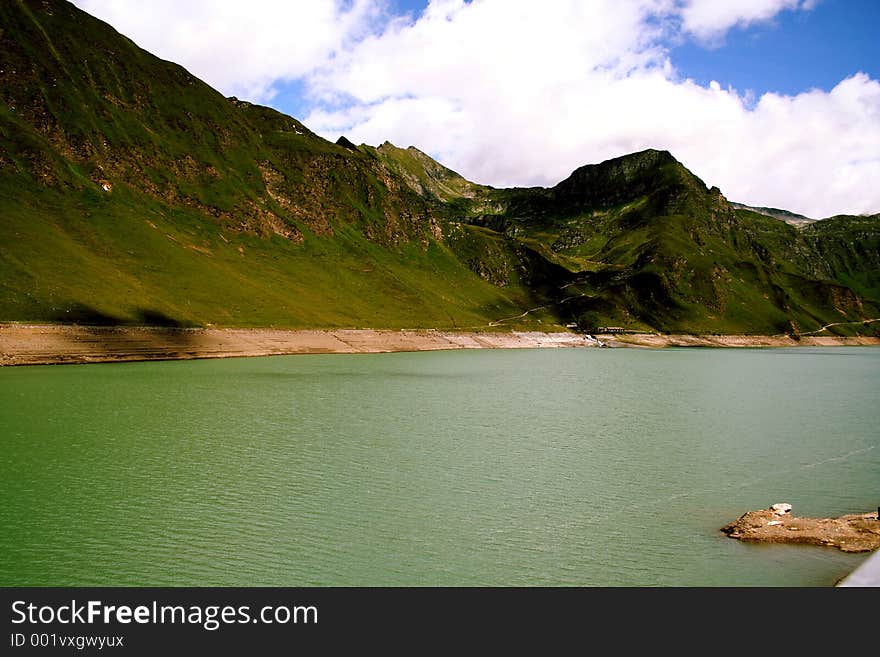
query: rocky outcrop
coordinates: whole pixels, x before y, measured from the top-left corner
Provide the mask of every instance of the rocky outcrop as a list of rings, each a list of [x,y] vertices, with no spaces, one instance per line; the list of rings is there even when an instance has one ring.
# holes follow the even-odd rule
[[[349,150],[357,152],[358,150],[357,146],[352,142],[344,136],[340,136],[338,140],[335,143],[340,146]]]
[[[836,547],[845,552],[866,552],[880,548],[880,521],[876,512],[845,515],[838,518],[801,518],[791,515],[791,506],[787,504],[775,504],[768,509],[748,512],[735,521],[724,526],[721,531],[730,537],[745,541],[769,543],[800,543]]]

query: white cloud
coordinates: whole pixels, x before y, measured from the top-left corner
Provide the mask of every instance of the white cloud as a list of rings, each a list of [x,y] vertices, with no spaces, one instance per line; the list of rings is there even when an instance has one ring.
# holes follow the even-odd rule
[[[383,5],[376,0],[324,1],[258,0],[150,0],[146,2],[111,0],[72,0],[82,9],[104,20],[154,54],[180,64],[225,94],[238,96],[259,102],[266,102],[274,96],[276,82],[301,78],[353,40],[361,37],[380,16]]]
[[[669,41],[688,37],[717,42],[727,30],[773,19],[782,10],[809,9],[813,0],[542,0],[434,0],[418,19],[389,16],[384,0],[352,0],[348,2],[230,2],[154,0],[148,15],[131,3],[102,0],[77,0],[77,4],[105,19],[148,49],[182,64],[224,92],[265,103],[278,80],[305,79],[313,109],[305,124],[332,140],[344,133],[353,140],[376,144],[387,139],[401,146],[416,145],[472,180],[498,186],[555,184],[578,166],[649,147],[668,149],[710,185],[718,185],[732,200],[786,208],[813,216],[880,210],[880,83],[856,72],[829,92],[812,90],[795,96],[748,97],[714,83],[704,87],[682,77],[667,59]]]
[[[381,35],[369,37],[311,78],[313,91],[326,99],[338,93],[355,102],[339,115],[318,111],[305,119],[316,130],[350,129],[356,139],[374,143],[387,139],[406,145],[411,142],[461,168],[462,172],[493,184],[554,182],[570,171],[572,162],[583,163],[584,152],[577,153],[577,141],[611,128],[610,121],[601,126],[583,119],[595,109],[607,106],[601,95],[615,91],[614,81],[625,82],[627,76],[645,75],[668,66],[664,53],[653,45],[662,27],[646,28],[644,18],[670,4],[661,0],[623,0],[628,11],[619,11],[620,0],[554,2],[540,4],[517,1],[464,3],[456,0],[434,1],[416,24],[394,24]],[[621,116],[619,128],[625,129],[629,122]],[[607,154],[621,154],[610,147]]]
[[[815,0],[684,0],[680,10],[683,29],[704,40],[712,40],[722,36],[730,29],[736,27],[746,27],[752,24],[769,21],[783,10],[808,9],[815,5]]]
[[[796,1],[721,3],[693,0],[686,5],[662,0],[558,1],[537,3],[516,0],[464,2],[445,0],[433,3],[417,23],[391,25],[383,33],[366,38],[310,77],[313,92],[323,99],[344,98],[336,111],[316,110],[304,122],[334,140],[341,132],[358,142],[377,143],[387,139],[402,146],[415,144],[472,180],[498,186],[555,184],[578,166],[649,147],[668,149],[710,185],[718,185],[731,200],[785,208],[813,216],[880,210],[880,186],[876,185],[880,155],[880,84],[862,73],[847,79],[829,92],[811,91],[792,97],[769,94],[755,99],[713,83],[705,87],[679,77],[661,45],[684,28],[704,36],[755,20],[765,20],[781,9],[803,6]],[[702,12],[709,5],[738,7],[710,23]]]

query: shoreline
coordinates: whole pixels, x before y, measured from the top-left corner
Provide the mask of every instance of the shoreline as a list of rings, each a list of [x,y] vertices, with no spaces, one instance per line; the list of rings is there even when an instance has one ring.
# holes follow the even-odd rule
[[[427,329],[341,329],[307,330],[219,328],[94,327],[74,325],[48,325],[0,323],[0,366],[6,366],[171,360],[303,354],[356,353],[379,353],[471,349],[564,348],[596,348],[602,346],[617,348],[709,347],[724,348],[816,346],[880,346],[880,337],[802,337],[798,342],[786,336],[709,336],[638,334],[598,335],[593,338],[569,332],[462,332]]]
[[[613,347],[657,348],[676,347],[754,348],[769,347],[823,347],[846,346],[880,346],[880,338],[867,336],[855,337],[833,336],[801,336],[798,341],[786,335],[697,335],[675,334],[666,335],[656,334],[621,334],[596,336]]]

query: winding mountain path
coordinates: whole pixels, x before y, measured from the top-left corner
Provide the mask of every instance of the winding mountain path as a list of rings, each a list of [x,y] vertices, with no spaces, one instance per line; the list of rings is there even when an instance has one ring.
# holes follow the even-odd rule
[[[521,318],[526,316],[532,312],[543,309],[564,304],[572,300],[587,297],[591,297],[595,295],[584,293],[583,294],[571,296],[556,302],[551,303],[529,309],[518,315],[500,319],[489,322],[486,326],[495,327],[505,322]],[[562,289],[569,286],[567,285],[559,289]]]
[[[847,322],[843,322],[831,323],[824,326],[819,329],[813,331],[800,333],[801,336],[815,335],[813,334],[819,333],[833,326],[871,323],[880,321],[880,318],[873,318],[875,319],[862,320]]]

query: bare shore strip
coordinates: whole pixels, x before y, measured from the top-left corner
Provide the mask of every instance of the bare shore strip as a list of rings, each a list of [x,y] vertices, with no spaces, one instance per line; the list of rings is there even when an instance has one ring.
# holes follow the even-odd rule
[[[640,347],[653,348],[672,346],[705,347],[747,347],[880,345],[879,338],[808,337],[799,341],[777,336],[695,336],[646,334],[600,335],[596,339],[569,332],[452,332],[433,330],[375,330],[365,329],[309,330],[196,328],[96,327],[61,325],[0,324],[0,366],[184,359],[327,353],[376,353],[459,349],[502,348]]]
[[[589,346],[590,341],[573,333],[460,333],[428,330],[372,330],[366,329],[308,330],[197,328],[95,327],[60,325],[32,325],[2,324],[0,328],[0,365],[16,365],[164,360],[303,354],[339,353],[350,354],[485,348],[529,348]]]
[[[758,335],[672,335],[650,334],[623,334],[621,335],[601,335],[596,337],[613,347],[633,347],[652,348],[675,347],[710,347],[733,348],[766,347],[793,347],[797,346],[818,347],[847,346],[880,346],[880,337],[802,336],[797,340],[785,335],[764,336]]]

